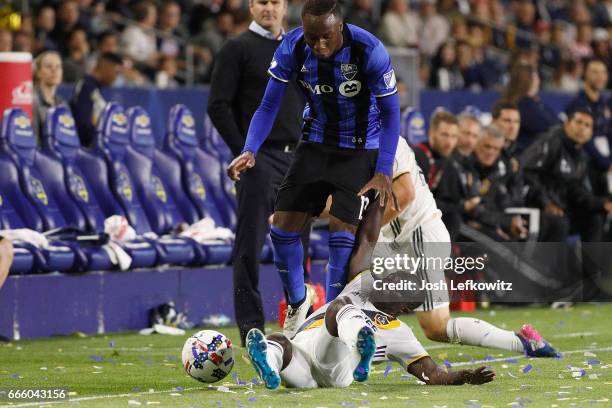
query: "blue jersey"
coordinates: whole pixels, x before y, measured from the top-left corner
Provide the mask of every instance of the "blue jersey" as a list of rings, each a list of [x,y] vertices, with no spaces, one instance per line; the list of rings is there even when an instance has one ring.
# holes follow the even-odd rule
[[[389,55],[381,42],[369,32],[350,24],[344,24],[342,49],[328,60],[317,59],[305,42],[302,28],[297,28],[287,33],[275,53],[268,72],[273,78],[286,83],[296,74],[298,82],[308,101],[304,111],[303,138],[309,141],[345,148],[362,149],[379,149],[379,138],[381,134],[380,112],[377,106],[376,97],[383,97],[397,92],[396,79]]]

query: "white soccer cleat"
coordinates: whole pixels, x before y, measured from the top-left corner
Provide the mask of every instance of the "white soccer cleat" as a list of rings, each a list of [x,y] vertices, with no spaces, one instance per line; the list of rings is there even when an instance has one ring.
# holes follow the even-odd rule
[[[315,294],[313,289],[310,284],[305,284],[306,290],[306,296],[304,301],[298,308],[293,308],[289,305],[287,305],[286,315],[283,328],[283,333],[287,338],[292,339],[296,335],[298,330],[305,320],[308,312],[313,303]]]

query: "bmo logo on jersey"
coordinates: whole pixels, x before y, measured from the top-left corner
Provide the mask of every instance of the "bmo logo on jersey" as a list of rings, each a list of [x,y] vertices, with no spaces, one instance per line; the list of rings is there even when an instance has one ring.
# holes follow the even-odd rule
[[[334,90],[332,86],[324,84],[322,85],[316,84],[314,87],[309,83],[303,80],[299,80],[299,82],[302,86],[303,87],[308,90],[312,93],[318,95],[324,94],[333,93]]]
[[[361,89],[361,82],[356,80],[349,80],[351,81],[346,81],[341,83],[339,87],[339,90],[340,94],[346,97],[353,97],[357,95],[360,91]]]
[[[342,82],[339,86],[338,90],[341,95],[345,97],[354,97],[360,92],[361,88],[361,81],[351,80],[349,81]],[[321,85],[317,83],[314,87],[309,83],[303,80],[298,80],[301,86],[312,93],[316,95],[329,94],[334,93],[334,89],[332,86],[325,84]]]

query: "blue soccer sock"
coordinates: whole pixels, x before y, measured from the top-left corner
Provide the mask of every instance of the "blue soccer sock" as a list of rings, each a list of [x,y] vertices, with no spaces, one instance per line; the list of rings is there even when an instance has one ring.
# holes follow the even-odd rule
[[[345,232],[331,232],[329,238],[329,255],[328,272],[326,278],[326,302],[330,302],[338,296],[343,289],[346,283],[348,265],[355,241],[355,235]]]
[[[284,287],[288,295],[288,303],[291,305],[299,304],[305,297],[304,275],[303,266],[304,249],[300,239],[302,233],[296,232],[288,232],[275,227],[271,227],[270,235],[273,244],[274,262]]]

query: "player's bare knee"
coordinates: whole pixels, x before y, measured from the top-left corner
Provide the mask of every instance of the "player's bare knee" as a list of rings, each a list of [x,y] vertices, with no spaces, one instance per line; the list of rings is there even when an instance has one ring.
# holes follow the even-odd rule
[[[351,300],[347,297],[343,296],[337,298],[330,303],[326,311],[325,316],[325,323],[327,331],[333,336],[336,337],[338,336],[338,331],[336,317],[338,313],[345,305],[352,304]]]
[[[290,340],[286,336],[281,333],[273,333],[267,336],[266,335],[267,340],[273,341],[279,344],[283,349],[283,355],[282,357],[283,361],[281,371],[288,366],[291,361],[293,353],[292,348],[292,344]]]
[[[273,226],[287,232],[301,232],[308,221],[312,217],[306,213],[297,212],[281,211],[276,211],[273,216]]]

